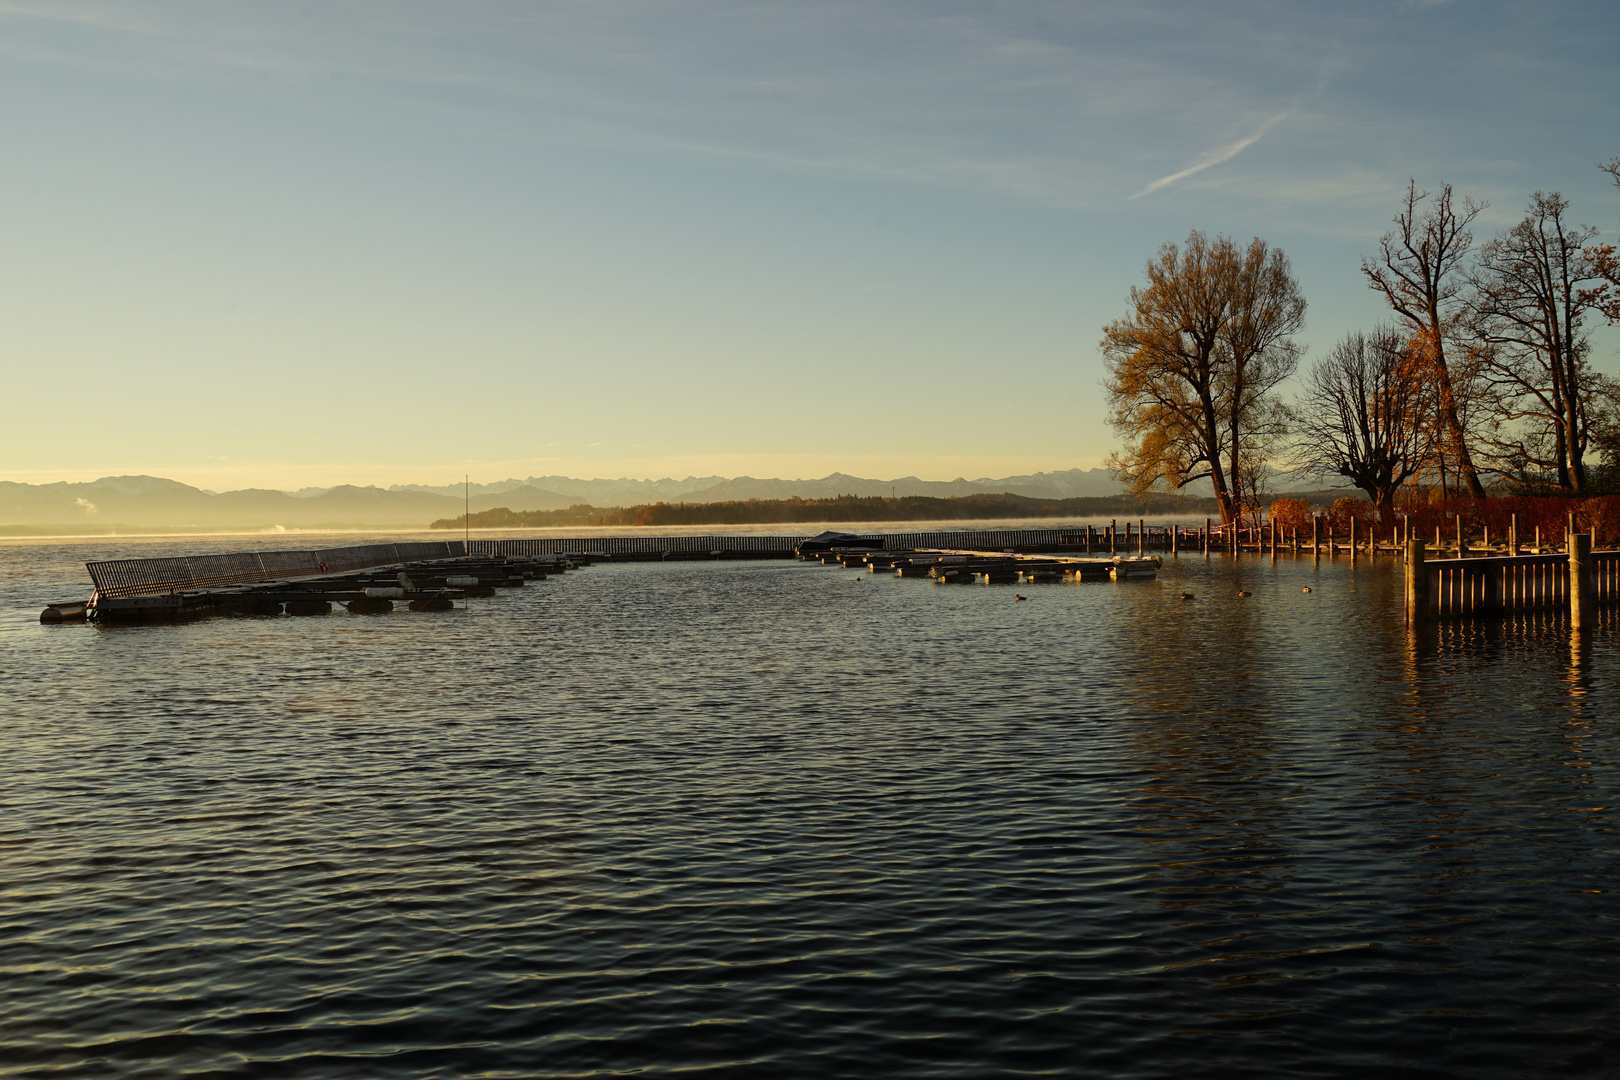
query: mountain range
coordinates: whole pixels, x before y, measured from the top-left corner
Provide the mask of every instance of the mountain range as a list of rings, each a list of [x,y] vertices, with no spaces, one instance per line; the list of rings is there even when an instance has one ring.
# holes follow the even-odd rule
[[[924,496],[943,497],[1004,492],[1038,498],[1065,498],[1118,495],[1122,490],[1112,473],[1105,469],[1071,470],[975,480],[925,481],[913,476],[887,480],[870,479],[839,473],[813,479],[792,479],[709,476],[650,480],[614,479],[580,479],[551,475],[469,486],[474,496],[500,494],[530,487],[600,507],[641,505],[659,502],[714,502],[752,499],[823,498],[845,495],[872,496]],[[388,490],[440,494],[461,498],[463,486],[394,485]],[[304,489],[308,494],[318,494],[321,489]]]
[[[146,476],[117,476],[81,483],[26,484],[0,481],[0,531],[90,533],[129,528],[219,529],[424,527],[432,520],[461,515],[464,504],[462,485],[342,486],[293,492],[265,489],[211,492],[168,479]],[[516,511],[554,510],[585,502],[602,508],[662,502],[711,502],[752,499],[823,498],[844,495],[950,496],[1004,492],[1038,498],[1066,498],[1120,494],[1120,487],[1108,470],[1069,470],[993,479],[926,481],[911,477],[879,481],[836,473],[818,479],[688,477],[683,480],[581,479],[551,476],[468,486],[473,512],[501,507]]]

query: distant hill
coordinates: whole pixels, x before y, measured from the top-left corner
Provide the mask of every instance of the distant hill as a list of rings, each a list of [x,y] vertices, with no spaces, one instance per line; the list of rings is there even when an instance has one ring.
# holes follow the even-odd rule
[[[831,498],[843,495],[904,497],[921,496],[944,498],[983,494],[1010,493],[1032,498],[1053,499],[1114,496],[1123,491],[1110,471],[1072,469],[1007,477],[926,481],[910,476],[893,479],[871,479],[840,473],[810,479],[695,477],[639,480],[624,478],[587,480],[558,476],[531,477],[470,486],[473,495],[498,494],[528,486],[565,496],[572,501],[598,507],[626,507],[667,502],[705,503],[754,499]],[[389,490],[434,493],[461,498],[462,485],[395,485]]]
[[[464,506],[461,486],[341,486],[293,493],[262,488],[213,493],[165,478],[138,475],[107,477],[86,483],[25,484],[0,481],[0,534],[93,533],[124,529],[196,531],[275,528],[424,528],[431,522],[460,521]],[[1107,470],[1068,470],[993,479],[926,481],[911,477],[879,481],[840,473],[812,480],[703,477],[651,480],[581,480],[563,477],[533,478],[470,486],[473,514],[502,509],[508,521],[525,514],[564,515],[572,506],[586,508],[573,516],[630,524],[639,508],[658,505],[756,504],[782,500],[892,499],[965,500],[986,495],[1069,505],[1064,512],[1129,514],[1131,505]],[[1343,491],[1300,493],[1325,505]],[[1094,501],[1083,510],[1072,500],[1112,500],[1116,510]],[[728,508],[712,516],[716,522],[730,521]],[[949,510],[943,502],[933,513]]]
[[[432,521],[460,517],[464,510],[462,485],[337,486],[289,492],[265,489],[247,489],[214,493],[159,476],[108,476],[88,483],[25,484],[0,481],[0,532],[104,532],[121,528],[182,530],[286,528],[422,528]],[[1106,470],[1069,470],[993,479],[926,481],[911,476],[881,481],[838,473],[814,479],[696,477],[637,480],[624,478],[583,480],[553,475],[470,486],[473,513],[501,507],[515,514],[556,511],[580,504],[611,508],[658,504],[738,502],[780,499],[833,499],[841,496],[954,498],[1005,493],[1026,498],[1052,500],[1118,496],[1121,489]]]
[[[56,527],[65,532],[126,527],[223,528],[317,528],[386,527],[421,528],[433,519],[463,512],[463,499],[444,495],[345,485],[304,497],[276,490],[246,489],[215,494],[171,480],[146,476],[107,477],[92,482],[31,485],[0,481],[0,526]],[[553,510],[568,507],[574,500],[525,485],[498,495],[479,495],[470,500],[474,512],[500,504],[516,510]]]
[[[1037,499],[1059,499],[1118,496],[1123,490],[1110,471],[1072,469],[1068,471],[976,480],[926,481],[910,476],[889,480],[874,480],[838,473],[812,480],[757,479],[743,476],[681,495],[680,501],[700,503],[797,498],[806,499],[828,499],[840,496],[960,498],[980,494],[1010,494]]]
[[[951,497],[915,496],[836,496],[823,499],[755,499],[721,502],[660,503],[622,508],[596,508],[580,504],[566,510],[516,513],[502,507],[473,513],[469,522],[461,516],[432,522],[434,529],[489,528],[537,528],[567,526],[689,526],[786,524],[818,522],[962,521],[1019,518],[1079,518],[1109,516],[1214,514],[1216,501],[1156,493],[1140,500],[1126,495],[1047,500],[1003,493]]]
[[[589,503],[602,506],[616,506],[686,499],[691,493],[725,482],[726,478],[718,476],[638,480],[625,478],[584,480],[560,476],[531,477],[522,480],[512,479],[485,484],[470,484],[471,495],[507,493],[527,486],[566,497],[570,503]],[[388,490],[434,493],[461,499],[463,492],[463,485],[393,485]]]

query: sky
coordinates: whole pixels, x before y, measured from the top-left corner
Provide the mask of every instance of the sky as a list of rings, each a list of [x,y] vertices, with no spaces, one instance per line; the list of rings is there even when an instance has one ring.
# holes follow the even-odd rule
[[[1106,423],[1098,340],[1159,246],[1193,230],[1264,239],[1288,253],[1308,301],[1307,360],[1385,315],[1360,274],[1410,177],[1490,203],[1476,229],[1482,239],[1518,219],[1532,191],[1558,189],[1611,239],[1620,228],[1620,194],[1594,166],[1620,154],[1620,4],[1606,3],[926,2],[462,2],[176,3],[0,0],[0,479],[37,483],[144,472],[213,488],[497,480],[509,476],[993,476],[1101,465],[1117,443]],[[1620,370],[1620,337],[1604,333],[1598,367]]]

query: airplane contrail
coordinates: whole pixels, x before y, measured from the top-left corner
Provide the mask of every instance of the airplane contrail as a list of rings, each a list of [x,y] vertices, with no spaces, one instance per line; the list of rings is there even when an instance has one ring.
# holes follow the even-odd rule
[[[1131,200],[1145,196],[1213,166],[1229,160],[1258,141],[1275,125],[1290,114],[1291,110],[1286,110],[1266,120],[1253,134],[1208,152],[1187,168],[1153,181],[1131,196]]]

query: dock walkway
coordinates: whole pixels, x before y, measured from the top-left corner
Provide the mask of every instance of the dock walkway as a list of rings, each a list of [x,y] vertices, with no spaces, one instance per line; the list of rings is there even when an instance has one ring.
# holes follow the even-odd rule
[[[1114,532],[1087,530],[958,530],[857,537],[857,547],[807,549],[819,537],[743,535],[538,538],[383,544],[307,550],[277,550],[159,558],[94,561],[86,564],[94,588],[89,600],[50,603],[41,614],[41,622],[166,620],[209,613],[321,614],[339,602],[355,612],[382,612],[401,600],[417,611],[445,610],[455,602],[600,561],[823,558],[878,569],[874,554],[890,558],[880,566],[900,576],[928,576],[941,582],[1143,578],[1156,574],[1161,560],[1146,555],[1093,557],[1090,553]],[[1143,548],[1148,534],[1140,529],[1131,534]]]
[[[163,558],[95,561],[86,564],[95,589],[87,600],[51,603],[41,614],[41,622],[166,620],[215,613],[278,614],[323,614],[339,602],[353,611],[371,613],[391,611],[395,601],[404,601],[414,611],[441,611],[470,596],[492,596],[495,589],[519,585],[581,564],[569,558],[505,557],[467,552],[461,541],[432,543],[403,543],[306,550],[281,550]]]

